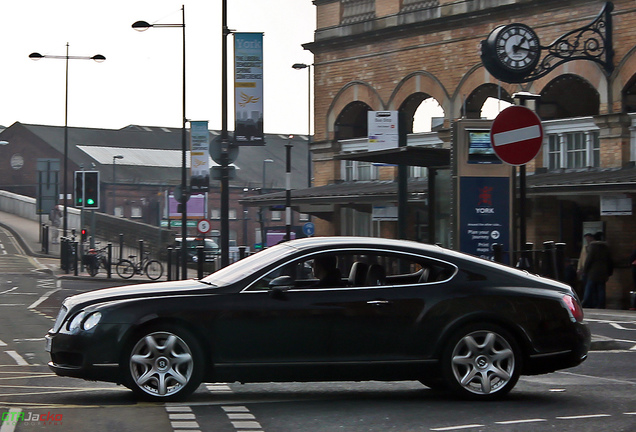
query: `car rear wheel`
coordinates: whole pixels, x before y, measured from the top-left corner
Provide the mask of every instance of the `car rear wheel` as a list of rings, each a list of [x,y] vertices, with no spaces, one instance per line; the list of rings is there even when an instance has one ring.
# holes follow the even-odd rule
[[[473,399],[494,399],[505,395],[515,386],[518,380],[521,368],[521,360],[520,351],[514,338],[505,330],[499,326],[486,324],[468,326],[457,332],[449,340],[446,346],[442,360],[444,377],[450,389],[461,396]]]
[[[126,378],[126,385],[140,397],[156,401],[182,400],[196,390],[202,379],[203,371],[203,359],[199,345],[194,337],[188,332],[181,328],[166,325],[154,328],[140,333],[133,341],[125,359],[122,364]]]

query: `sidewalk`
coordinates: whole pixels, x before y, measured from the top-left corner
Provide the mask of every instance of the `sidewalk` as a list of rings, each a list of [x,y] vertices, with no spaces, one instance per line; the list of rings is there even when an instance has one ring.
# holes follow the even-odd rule
[[[105,272],[102,268],[95,277],[91,277],[87,272],[79,272],[77,277],[73,273],[67,274],[60,268],[60,249],[59,244],[49,244],[49,253],[43,252],[40,240],[41,230],[41,224],[37,221],[24,218],[10,213],[0,212],[0,226],[10,231],[26,255],[33,257],[35,262],[40,266],[40,271],[46,272],[61,278],[79,278],[89,280],[102,280],[108,278]],[[147,282],[154,282],[143,276],[137,275],[127,281],[132,283]],[[112,279],[124,281],[116,273],[114,267],[112,269]],[[43,223],[48,222],[48,215],[42,215],[42,219]],[[164,274],[160,280],[165,280],[166,276],[164,268]],[[60,236],[62,232],[60,228]]]

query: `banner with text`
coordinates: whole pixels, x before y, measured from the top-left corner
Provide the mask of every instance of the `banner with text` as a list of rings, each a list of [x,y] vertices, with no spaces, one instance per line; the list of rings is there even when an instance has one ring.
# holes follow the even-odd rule
[[[263,118],[263,33],[234,33],[235,99],[235,130],[234,141],[236,145],[264,145]]]
[[[190,188],[192,193],[205,192],[209,191],[210,168],[209,159],[210,161],[209,150],[209,133],[207,121],[191,121],[190,135],[191,147],[191,175]]]

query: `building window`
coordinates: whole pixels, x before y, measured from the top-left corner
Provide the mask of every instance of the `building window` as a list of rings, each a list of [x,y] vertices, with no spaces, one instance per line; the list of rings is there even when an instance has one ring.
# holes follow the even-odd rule
[[[141,218],[142,216],[142,208],[139,206],[131,206],[131,218]]]
[[[220,219],[220,210],[215,208],[211,208],[210,211],[210,219],[216,220]]]
[[[301,213],[299,215],[299,221],[304,222],[309,221],[310,219],[309,214]]]
[[[228,218],[231,220],[236,220],[237,218],[237,213],[236,209],[229,209],[228,212]]]
[[[347,160],[344,164],[344,169],[343,178],[347,181],[363,181],[378,180],[378,171],[376,166],[369,162],[355,161]]]
[[[116,206],[114,209],[114,216],[119,217],[124,217],[124,210],[123,206]]]
[[[375,16],[375,0],[341,0],[342,8],[342,15],[341,24],[348,24],[373,19]]]
[[[407,12],[417,10],[428,9],[440,6],[438,0],[402,0],[402,12]]]
[[[274,221],[281,221],[282,217],[282,212],[280,211],[271,211],[271,220]]]
[[[427,178],[427,173],[428,171],[426,167],[414,166],[410,166],[409,173],[409,177],[412,178]]]
[[[590,167],[600,167],[600,143],[598,131],[578,131],[548,135],[548,166],[549,170],[566,169],[580,169]]]

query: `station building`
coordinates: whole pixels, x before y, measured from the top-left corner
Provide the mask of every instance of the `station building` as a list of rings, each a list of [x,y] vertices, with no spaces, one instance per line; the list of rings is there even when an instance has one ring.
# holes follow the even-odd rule
[[[636,192],[636,3],[626,0],[615,0],[611,14],[611,43],[600,48],[614,51],[610,70],[591,60],[576,60],[563,63],[535,81],[515,85],[497,80],[482,65],[479,46],[498,25],[522,22],[534,29],[545,47],[570,31],[590,27],[573,44],[598,44],[592,33],[599,29],[591,26],[607,3],[593,0],[562,1],[526,0],[312,0],[318,13],[314,40],[304,46],[314,54],[314,138],[312,144],[314,187],[293,192],[294,204],[315,216],[316,235],[363,235],[396,237],[398,228],[391,208],[397,206],[396,169],[368,156],[367,111],[397,110],[405,115],[409,146],[432,151],[410,152],[407,160],[386,156],[386,164],[400,162],[410,165],[406,238],[445,245],[446,237],[429,226],[428,168],[444,162],[434,150],[449,151],[453,144],[453,123],[460,119],[486,118],[487,106],[513,104],[513,95],[522,92],[540,95],[536,109],[544,127],[544,143],[537,157],[527,165],[527,240],[538,245],[545,241],[565,242],[567,258],[578,259],[585,230],[603,230],[611,247],[616,270],[608,285],[608,307],[625,307],[633,287],[629,257],[636,244],[636,233],[633,203]],[[419,126],[418,119],[433,106],[433,124]],[[269,196],[270,203],[280,200],[280,196]],[[434,215],[438,224],[445,215]],[[264,198],[255,197],[252,205]]]

